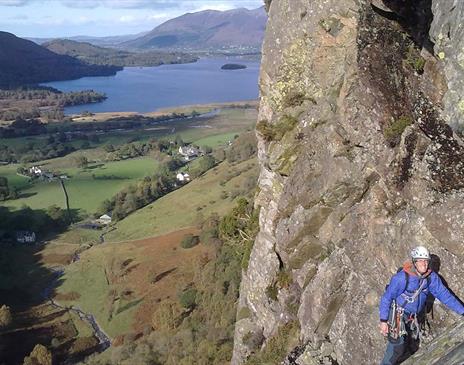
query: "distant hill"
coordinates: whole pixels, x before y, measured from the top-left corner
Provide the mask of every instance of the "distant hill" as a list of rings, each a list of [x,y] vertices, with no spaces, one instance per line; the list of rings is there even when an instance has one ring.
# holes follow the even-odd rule
[[[130,49],[170,49],[190,51],[232,49],[245,51],[250,50],[260,51],[262,43],[267,17],[264,7],[252,10],[243,8],[224,11],[207,10],[194,13],[188,13],[163,23],[144,36],[121,44],[121,46]]]
[[[109,36],[100,37],[90,36],[79,36],[65,37],[67,39],[79,42],[87,42],[97,46],[106,47],[113,47],[123,42],[129,41],[143,36],[149,32],[141,32],[141,33],[125,35]],[[53,41],[58,38],[49,38],[29,37],[25,38],[32,41],[40,45],[44,43]]]
[[[120,67],[111,66],[91,65],[87,64],[70,56],[59,55],[49,50],[30,41],[17,37],[10,33],[4,32],[0,32],[0,87],[5,87],[59,80],[75,79],[86,76],[98,76],[113,75],[122,68]]]
[[[127,66],[157,66],[163,64],[195,62],[198,58],[194,56],[179,52],[165,52],[155,51],[140,53],[133,53],[116,49],[99,47],[86,42],[80,42],[64,39],[58,39],[42,44],[42,46],[57,54],[72,56],[80,60],[91,64],[102,65]]]

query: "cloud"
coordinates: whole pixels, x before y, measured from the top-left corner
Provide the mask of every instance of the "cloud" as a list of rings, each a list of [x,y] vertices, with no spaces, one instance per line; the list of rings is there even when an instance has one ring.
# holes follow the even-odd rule
[[[76,1],[70,0],[62,0],[61,3],[64,6],[70,8],[87,9],[91,9],[96,8],[100,6],[101,1],[87,0],[80,0]]]
[[[27,20],[30,18],[27,15],[23,14],[19,14],[9,17],[10,20],[19,20],[19,21],[23,20]]]
[[[179,2],[170,0],[129,0],[103,0],[105,6],[115,8],[131,8],[129,9],[146,8],[161,9],[176,8],[179,6]]]
[[[12,6],[19,7],[24,6],[29,3],[29,0],[0,0],[0,6]]]
[[[149,8],[158,9],[179,8],[179,2],[171,0],[77,0],[61,0],[62,5],[71,8],[88,8],[88,9],[100,7],[108,8],[121,9],[138,9]]]
[[[206,3],[202,2],[201,4],[200,1],[197,5],[193,4],[192,8],[188,11],[192,12],[196,12],[206,10],[213,10],[224,11],[229,10],[234,8],[236,7],[232,4],[228,3]]]
[[[159,10],[176,9],[180,9],[188,11],[193,11],[209,9],[220,10],[227,10],[239,7],[255,8],[262,5],[262,0],[224,0],[220,1],[212,0],[162,0],[0,0],[0,6],[22,7],[33,3],[37,4],[58,1],[64,6],[69,8],[88,9],[92,9],[100,7],[104,8],[121,9],[154,9]]]
[[[164,13],[153,13],[155,14],[135,15],[125,15],[121,16],[116,20],[121,23],[128,24],[126,25],[145,24],[151,24],[154,22],[152,21],[166,20],[170,18],[168,14]]]
[[[262,0],[224,0],[220,1],[212,0],[192,0],[186,1],[164,0],[61,0],[61,2],[64,6],[72,8],[95,8],[100,7],[118,9],[154,9],[158,10],[175,9],[187,9],[190,11],[199,9],[203,10],[207,9],[222,10],[228,10],[233,8],[242,7],[255,8],[263,5]],[[13,1],[32,1],[30,0],[10,0]]]

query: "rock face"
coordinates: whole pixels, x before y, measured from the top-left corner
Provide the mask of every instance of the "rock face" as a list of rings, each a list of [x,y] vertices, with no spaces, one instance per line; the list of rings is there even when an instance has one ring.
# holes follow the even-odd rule
[[[445,0],[441,1],[433,1],[432,9],[434,16],[430,31],[431,40],[435,43],[434,48],[435,53],[441,58],[446,61],[444,65],[445,74],[448,81],[448,90],[443,99],[444,108],[446,120],[455,127],[462,131],[464,128],[463,122],[464,118],[464,28],[463,24],[464,12],[464,2],[453,0]]]
[[[458,324],[439,336],[432,342],[428,344],[420,351],[415,354],[402,365],[460,365],[464,363],[464,323],[460,323]]]
[[[252,363],[321,364],[378,364],[386,345],[378,330],[378,303],[389,278],[406,259],[411,248],[419,244],[426,245],[436,255],[434,265],[457,295],[464,299],[461,283],[464,276],[464,144],[453,126],[459,126],[464,120],[456,105],[451,106],[461,91],[458,46],[462,40],[462,3],[449,12],[447,1],[414,0],[383,1],[335,0],[272,0],[264,44],[260,84],[261,100],[257,130],[261,171],[256,205],[260,206],[260,230],[252,251],[248,269],[243,274],[238,312],[250,314],[236,323],[233,364]],[[455,315],[436,302],[428,319],[432,329],[429,341],[457,319]],[[432,43],[448,22],[452,30],[442,47]],[[438,55],[446,47],[448,56]]]

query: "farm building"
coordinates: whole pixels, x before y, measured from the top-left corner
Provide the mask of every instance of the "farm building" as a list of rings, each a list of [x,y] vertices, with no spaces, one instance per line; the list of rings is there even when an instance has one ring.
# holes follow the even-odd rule
[[[104,214],[97,219],[97,222],[101,224],[106,225],[110,224],[112,220],[112,213],[110,212],[105,214]]]
[[[38,175],[40,176],[43,172],[42,168],[39,166],[33,166],[29,168],[29,173],[32,175]]]
[[[201,153],[199,149],[193,146],[182,146],[180,147],[179,148],[179,153],[183,156],[186,161],[188,161],[194,158],[199,156]]]
[[[188,173],[180,172],[176,175],[177,180],[183,182],[189,182],[190,180],[190,175]]]
[[[35,232],[27,231],[16,231],[15,234],[16,238],[16,242],[21,243],[35,243],[36,241],[36,236]]]

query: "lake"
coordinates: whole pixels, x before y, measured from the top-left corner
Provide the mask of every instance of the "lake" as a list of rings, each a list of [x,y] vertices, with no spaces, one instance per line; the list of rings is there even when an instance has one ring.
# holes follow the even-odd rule
[[[92,77],[85,77],[77,80],[59,81],[46,83],[42,85],[50,86],[65,92],[92,89],[106,94],[108,98],[102,103],[89,104],[69,107],[65,107],[65,114],[79,113],[84,111],[97,112],[127,111],[140,112],[148,112],[163,108],[184,105],[251,100],[258,98],[258,80],[260,63],[255,61],[247,61],[234,59],[218,58],[214,59],[204,58],[195,63],[186,64],[164,65],[156,67],[127,67],[114,76]],[[221,66],[227,63],[237,63],[246,65],[247,69],[231,70],[221,70]]]

